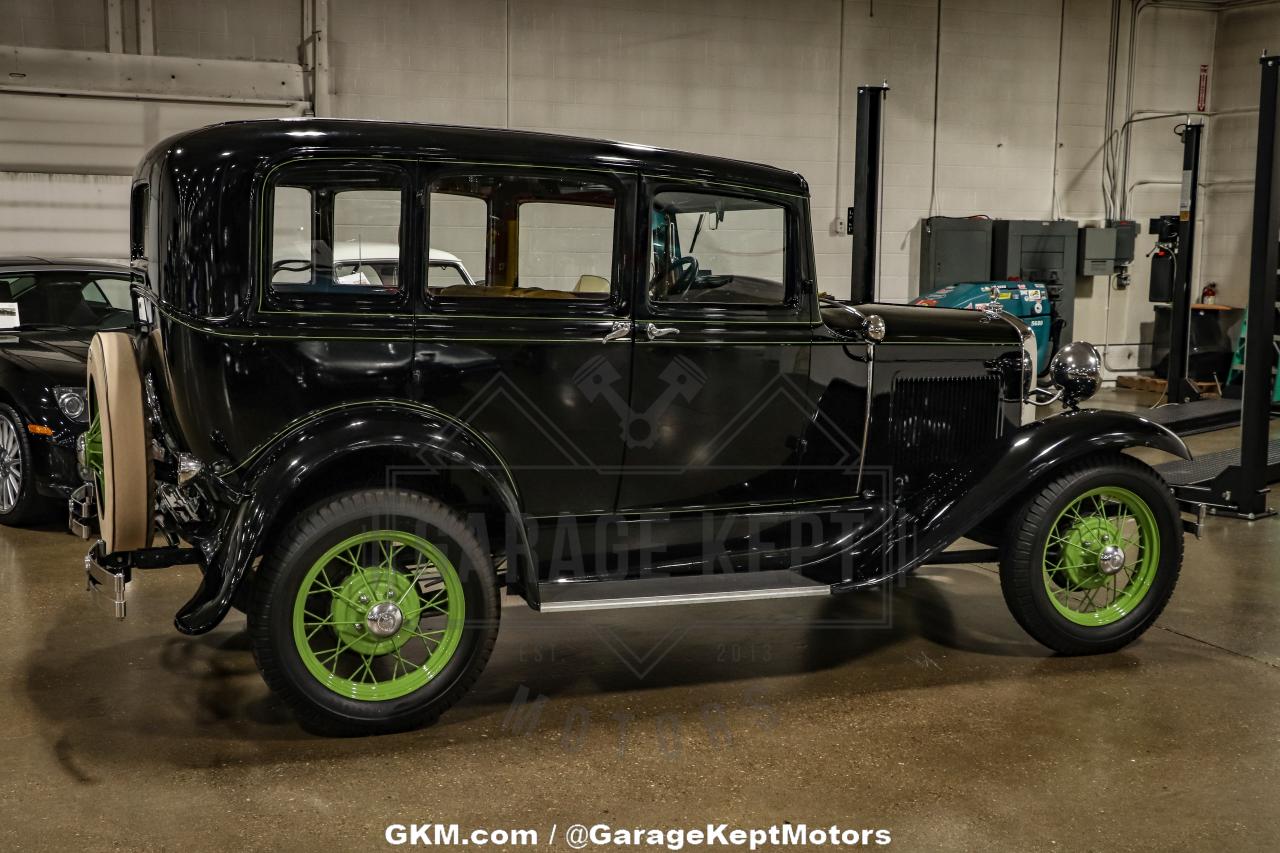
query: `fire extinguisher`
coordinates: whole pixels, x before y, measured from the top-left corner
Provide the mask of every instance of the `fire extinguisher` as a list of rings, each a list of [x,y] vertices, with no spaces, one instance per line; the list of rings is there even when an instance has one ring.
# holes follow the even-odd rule
[[[1200,304],[1211,305],[1216,303],[1217,288],[1215,282],[1209,282],[1202,290],[1200,300]]]

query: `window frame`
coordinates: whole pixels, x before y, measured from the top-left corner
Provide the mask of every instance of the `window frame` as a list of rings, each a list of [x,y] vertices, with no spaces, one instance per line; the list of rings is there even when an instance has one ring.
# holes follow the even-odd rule
[[[577,168],[552,164],[544,166],[492,163],[457,163],[428,170],[424,175],[422,196],[424,212],[422,257],[424,264],[431,245],[431,197],[437,184],[443,179],[466,176],[562,178],[567,180],[598,182],[608,185],[614,192],[613,225],[613,252],[609,293],[606,299],[546,299],[478,296],[472,297],[443,297],[428,290],[425,275],[420,288],[424,313],[440,316],[555,318],[566,317],[620,317],[627,313],[633,287],[632,258],[634,253],[633,226],[637,181],[637,175],[631,171]],[[488,280],[491,244],[486,232],[484,281]]]
[[[417,215],[415,207],[415,162],[352,157],[335,161],[310,158],[292,159],[276,165],[268,172],[262,184],[260,214],[258,218],[256,240],[259,251],[257,267],[258,291],[256,309],[259,314],[327,314],[352,316],[371,315],[411,315],[413,311],[412,297],[416,289],[417,255],[413,243]],[[316,189],[332,189],[335,195],[350,191],[390,191],[398,188],[400,195],[398,281],[395,293],[368,294],[356,293],[288,293],[277,291],[271,282],[276,189],[280,186],[306,188],[312,195],[312,263],[314,268],[316,255],[315,244],[321,218],[313,201]],[[387,179],[385,183],[372,186],[347,185],[347,181],[372,174]],[[325,235],[332,242],[333,233]]]
[[[640,302],[648,318],[681,320],[704,319],[708,321],[731,318],[781,322],[812,322],[805,297],[813,282],[803,233],[807,220],[803,206],[804,197],[764,188],[719,184],[715,182],[659,176],[645,176],[641,208],[643,219],[638,228],[644,259],[638,277],[641,290]],[[655,197],[669,191],[754,200],[782,208],[784,215],[784,299],[776,304],[737,302],[672,302],[653,299],[650,272],[652,245],[650,217]]]

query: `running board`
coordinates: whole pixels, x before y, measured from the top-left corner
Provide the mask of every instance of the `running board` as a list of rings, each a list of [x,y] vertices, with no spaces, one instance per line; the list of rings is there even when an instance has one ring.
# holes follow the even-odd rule
[[[776,571],[644,578],[626,580],[540,583],[538,587],[541,612],[553,612],[663,606],[831,595],[831,585],[807,578],[789,570]]]

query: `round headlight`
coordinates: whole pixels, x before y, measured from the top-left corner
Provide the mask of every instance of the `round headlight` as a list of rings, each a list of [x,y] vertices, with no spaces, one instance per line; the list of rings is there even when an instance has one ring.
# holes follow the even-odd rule
[[[73,387],[55,387],[54,393],[59,409],[66,418],[74,422],[87,422],[87,402],[85,389]]]
[[[1098,390],[1101,380],[1101,359],[1095,347],[1086,342],[1073,342],[1062,347],[1052,360],[1050,366],[1050,371],[1053,383],[1061,389],[1063,401],[1071,408],[1075,408],[1079,402],[1089,398]]]
[[[866,317],[864,328],[864,332],[867,338],[875,342],[883,341],[886,333],[886,324],[882,317],[873,314]]]

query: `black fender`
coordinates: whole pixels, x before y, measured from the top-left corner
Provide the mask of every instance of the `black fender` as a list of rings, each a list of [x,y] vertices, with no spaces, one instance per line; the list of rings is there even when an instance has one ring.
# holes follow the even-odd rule
[[[464,470],[475,474],[498,499],[509,518],[521,519],[521,503],[513,476],[502,459],[483,437],[443,413],[418,404],[394,401],[382,401],[341,406],[321,412],[294,424],[221,477],[235,477],[241,498],[218,527],[221,532],[202,545],[206,556],[204,577],[197,591],[175,616],[175,627],[184,634],[201,634],[214,628],[228,613],[237,587],[263,547],[263,537],[277,519],[278,510],[310,474],[358,454],[383,450],[409,455],[436,470]],[[516,555],[528,589],[533,563],[523,523],[515,524],[523,554]]]
[[[1188,460],[1192,457],[1184,442],[1168,428],[1131,412],[1103,410],[1069,411],[1025,426],[976,452],[973,458],[932,478],[913,499],[900,507],[893,525],[863,565],[876,568],[864,577],[838,584],[837,590],[857,587],[915,569],[979,525],[1026,486],[1066,464],[1094,453],[1143,446],[1155,448]]]

